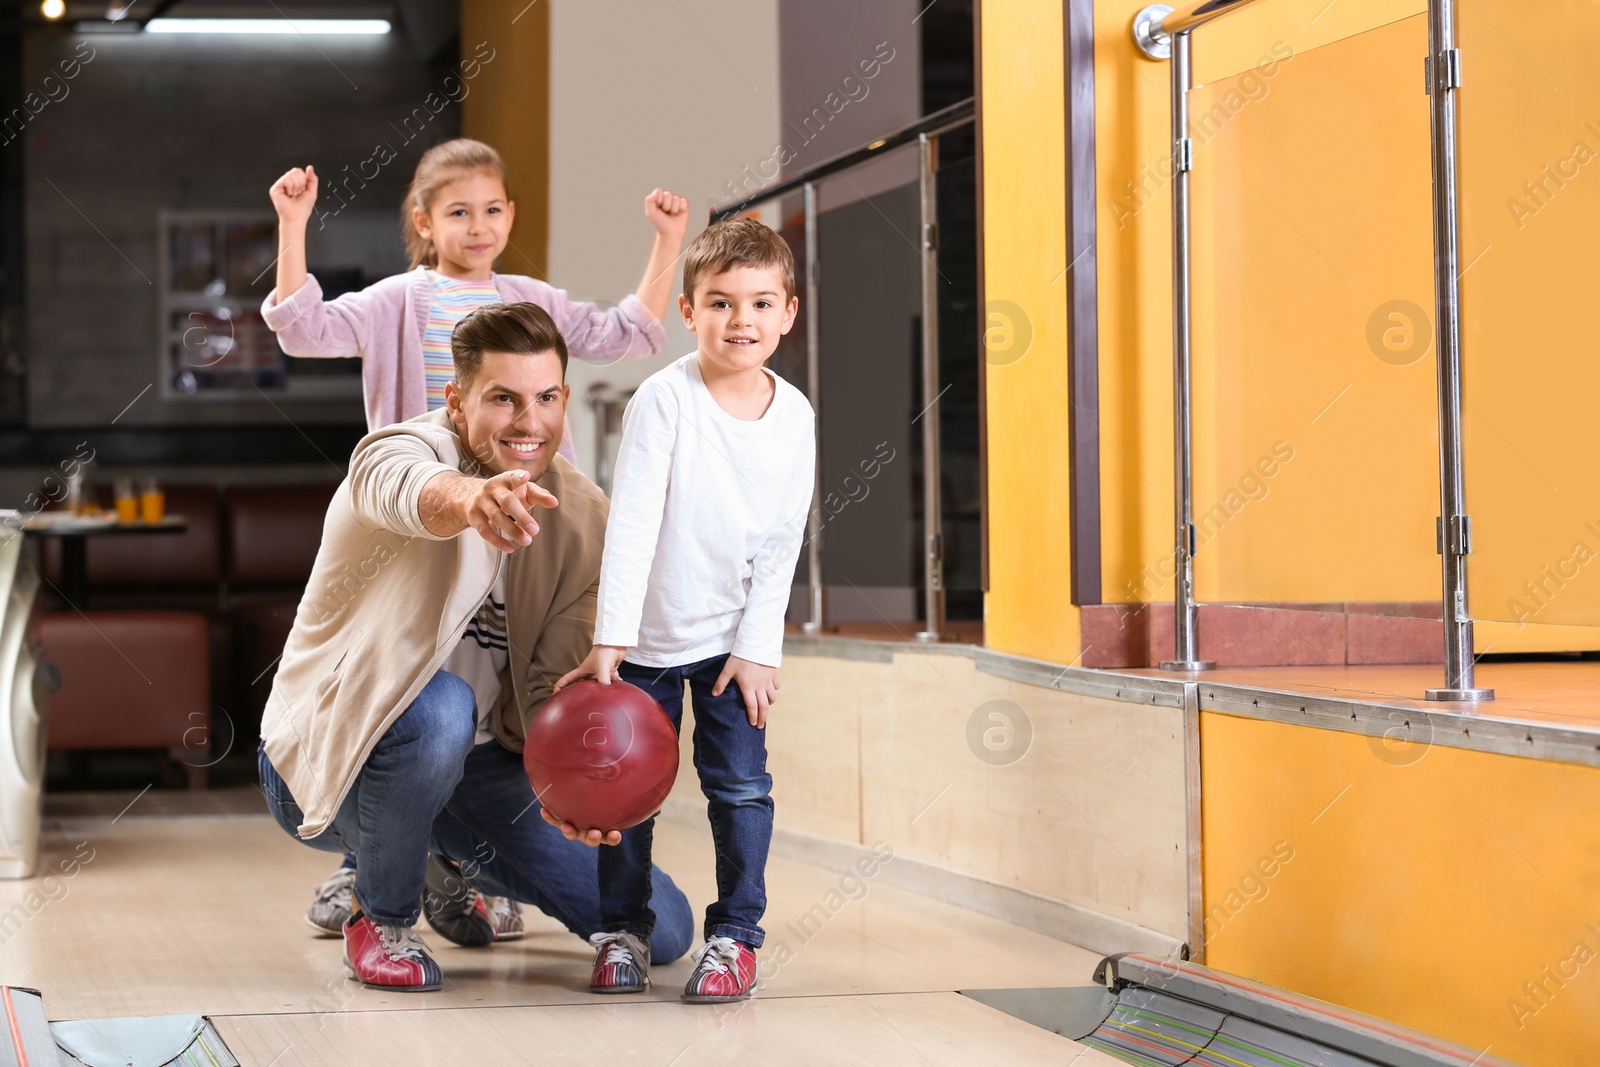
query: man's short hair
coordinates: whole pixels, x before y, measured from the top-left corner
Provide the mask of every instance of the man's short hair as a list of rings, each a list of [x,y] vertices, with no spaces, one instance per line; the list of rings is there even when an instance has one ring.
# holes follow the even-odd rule
[[[695,297],[695,287],[704,277],[722,273],[737,266],[759,269],[776,268],[780,271],[787,299],[792,299],[796,294],[794,258],[788,243],[776,232],[753,218],[735,217],[712,224],[694,238],[686,254],[683,281],[683,293],[692,304]]]
[[[564,337],[544,308],[530,302],[487,304],[469,313],[458,322],[451,335],[451,347],[456,379],[463,387],[475,377],[485,351],[536,354],[553,351],[559,356],[564,381],[568,360],[568,353]]]

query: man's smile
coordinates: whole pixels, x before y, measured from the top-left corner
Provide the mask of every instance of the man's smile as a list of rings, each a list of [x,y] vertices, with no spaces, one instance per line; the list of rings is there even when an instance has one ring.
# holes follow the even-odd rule
[[[537,454],[542,448],[545,442],[541,440],[521,438],[510,439],[502,438],[501,443],[522,458],[529,458]]]

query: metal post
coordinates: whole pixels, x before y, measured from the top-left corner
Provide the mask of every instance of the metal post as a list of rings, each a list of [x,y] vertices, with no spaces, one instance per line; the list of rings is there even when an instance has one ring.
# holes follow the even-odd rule
[[[813,505],[809,513],[807,539],[807,588],[810,605],[810,617],[801,626],[803,633],[821,633],[825,624],[825,614],[821,546],[822,517],[821,508],[822,495],[820,367],[819,309],[820,273],[818,229],[817,192],[815,182],[807,182],[804,187],[804,233],[806,264],[805,279],[805,313],[808,399],[817,415],[818,450],[815,474]]]
[[[942,503],[941,499],[938,312],[937,139],[924,132],[919,137],[920,211],[921,233],[922,373],[923,395],[927,403],[918,418],[922,420],[923,442],[925,572],[924,577],[924,629],[914,634],[918,641],[939,641],[946,626],[946,599],[942,575]]]
[[[1445,686],[1425,691],[1429,700],[1477,701],[1494,699],[1494,690],[1475,686],[1473,624],[1467,604],[1467,556],[1471,551],[1471,523],[1465,511],[1461,416],[1462,403],[1457,158],[1455,92],[1460,83],[1460,53],[1456,47],[1452,0],[1429,0],[1430,53],[1426,63],[1431,116],[1435,290],[1436,305],[1441,511],[1437,533],[1442,570],[1445,659]]]
[[[1196,545],[1192,519],[1190,258],[1189,183],[1193,146],[1188,134],[1187,94],[1190,84],[1191,32],[1171,33],[1171,109],[1173,160],[1173,229],[1174,475],[1176,533],[1175,538],[1174,659],[1160,663],[1164,670],[1191,671],[1209,669],[1215,664],[1197,659],[1196,608],[1193,595],[1193,557]]]

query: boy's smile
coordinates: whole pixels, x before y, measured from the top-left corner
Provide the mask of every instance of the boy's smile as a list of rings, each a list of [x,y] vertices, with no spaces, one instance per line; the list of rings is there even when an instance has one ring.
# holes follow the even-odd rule
[[[737,266],[699,281],[691,300],[680,296],[680,306],[687,329],[696,334],[703,368],[711,372],[708,377],[736,374],[757,369],[771,357],[781,337],[791,330],[798,307],[797,298],[787,296],[781,272],[775,267],[762,268]]]

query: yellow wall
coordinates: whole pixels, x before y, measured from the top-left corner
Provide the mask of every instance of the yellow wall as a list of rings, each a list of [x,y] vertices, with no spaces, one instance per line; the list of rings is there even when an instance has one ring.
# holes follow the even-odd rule
[[[1395,751],[1378,738],[1202,713],[1203,845],[1208,965],[1392,1020],[1534,1067],[1559,1067],[1594,1061],[1600,1040],[1600,770],[1435,746]],[[1535,999],[1524,982],[1546,987]]]
[[[1158,578],[1140,595],[1134,592],[1146,567],[1156,568],[1173,550],[1172,460],[1171,207],[1168,182],[1154,172],[1170,155],[1169,64],[1145,60],[1134,47],[1127,31],[1133,16],[1144,5],[1133,0],[1104,0],[1093,5],[1095,30],[1096,164],[1099,283],[1099,363],[1101,450],[1102,592],[1108,603],[1171,599],[1171,583]]]
[[[1193,224],[1196,519],[1222,504],[1226,518],[1204,527],[1196,569],[1198,594],[1213,601],[1435,599],[1438,573],[1430,539],[1437,495],[1428,364],[1415,366],[1397,394],[1394,377],[1404,372],[1375,358],[1365,344],[1364,323],[1378,303],[1417,291],[1426,305],[1430,256],[1426,98],[1416,91],[1418,52],[1408,33],[1365,34],[1369,40],[1343,41],[1417,10],[1415,0],[1376,0],[1342,5],[1284,0],[1234,16],[1195,33]],[[1128,25],[1139,2],[1096,4],[1101,370],[1104,595],[1111,602],[1170,599],[1171,511],[1170,63],[1145,60],[1128,42]],[[1349,383],[1358,401],[1339,426],[1310,421]],[[1354,500],[1373,535],[1353,538],[1339,498]],[[1405,441],[1396,450],[1369,432],[1375,426],[1395,428]],[[1413,422],[1396,422],[1393,411],[1421,398]],[[1277,442],[1293,457],[1288,463],[1270,461]],[[1338,566],[1306,567],[1306,556],[1335,560]],[[1346,278],[1329,268],[1323,253],[1341,265]],[[1259,478],[1263,457],[1273,476]]]
[[[1068,663],[1078,655],[1079,613],[1070,603],[1068,478],[1069,404],[1067,396],[1062,29],[1060,0],[992,0],[981,5],[985,298],[988,306],[987,439],[989,590],[986,600],[986,643],[996,649]],[[1032,336],[1028,349],[1017,357],[1018,311]]]
[[[1195,179],[1196,507],[1207,511],[1283,440],[1295,454],[1201,552],[1196,567],[1202,599],[1336,601],[1438,599],[1435,350],[1375,352],[1367,330],[1389,301],[1407,300],[1432,317],[1428,100],[1421,90],[1426,38],[1419,0],[1274,0],[1197,33],[1195,112],[1245,96],[1198,148]],[[1202,718],[1205,877],[1209,965],[1375,1014],[1537,1067],[1593,1059],[1600,990],[1600,770],[1442,748],[1396,754],[1363,737],[1209,714]],[[1552,8],[1489,0],[1461,8],[1466,77],[1461,99],[1468,510],[1474,515],[1473,606],[1479,618],[1515,620],[1512,597],[1584,543],[1600,558],[1600,469],[1581,440],[1600,382],[1592,341],[1593,250],[1600,236],[1600,67],[1583,57],[1584,33],[1552,27],[1600,19],[1567,0]],[[1080,651],[1068,590],[1067,437],[1060,3],[1020,0],[982,6],[986,299],[1021,305],[1034,328],[1028,355],[988,366],[990,571],[986,640],[994,647],[1069,663]],[[1139,58],[1126,31],[1142,0],[1100,0],[1095,17],[1103,593],[1107,601],[1170,600],[1171,586],[1152,571],[1171,552],[1170,183],[1159,168],[1170,152],[1168,65]],[[1600,647],[1600,603],[1600,563],[1586,557],[1529,624],[1480,623],[1479,650]],[[1580,143],[1595,159],[1535,200],[1522,185],[1578,154]],[[1264,57],[1280,60],[1272,78],[1246,73]],[[1534,214],[1509,208],[1519,192]]]
[[[1428,100],[1419,90],[1417,67],[1428,46],[1425,19],[1420,15],[1302,52],[1281,39],[1256,44],[1256,67],[1193,91],[1195,154],[1195,514],[1202,546],[1197,564],[1197,596],[1210,601],[1427,601],[1439,598],[1439,561],[1435,549],[1438,479],[1435,364],[1420,343],[1381,359],[1369,345],[1368,322],[1397,299],[1421,311],[1433,302]]]
[[[1431,334],[1432,300],[1428,99],[1420,88],[1427,33],[1420,0],[1275,0],[1203,28],[1195,36],[1194,116],[1221,114],[1198,129],[1194,180],[1195,504],[1202,545],[1196,564],[1198,596],[1208,601],[1434,601],[1438,599],[1435,347],[1387,348],[1384,330],[1408,321],[1412,304]],[[1556,45],[1539,11],[1497,0],[1494,12],[1463,14],[1462,43],[1483,90],[1463,89],[1464,264],[1490,244],[1496,248],[1465,275],[1468,503],[1479,539],[1469,570],[1478,618],[1516,621],[1520,608],[1538,608],[1530,622],[1480,626],[1480,652],[1600,647],[1600,606],[1599,468],[1571,438],[1600,382],[1584,351],[1582,306],[1593,276],[1586,252],[1600,236],[1600,179],[1569,179],[1535,217],[1510,215],[1505,202],[1546,163],[1571,157],[1579,140],[1600,157],[1600,114],[1583,110],[1600,92],[1600,66],[1582,63],[1576,34]],[[1034,335],[1026,358],[991,353],[988,380],[990,571],[986,637],[995,648],[1070,662],[1079,652],[1068,574],[1067,432],[1060,3],[1024,0],[982,7],[986,276],[991,328],[1006,321],[1000,300],[1023,307]],[[1169,65],[1140,57],[1127,36],[1139,0],[1106,0],[1094,6],[1098,216],[1102,594],[1107,602],[1170,601],[1172,546]],[[1508,20],[1534,54],[1523,56],[1490,28]],[[1560,594],[1528,599],[1528,579]],[[1546,564],[1570,575],[1558,584],[1541,570]]]
[[[1496,0],[1475,0],[1461,11],[1461,45],[1472,66],[1460,92],[1463,263],[1464,363],[1467,498],[1477,544],[1469,575],[1473,611],[1481,617],[1523,622],[1535,633],[1564,623],[1600,624],[1600,468],[1591,445],[1595,398],[1600,395],[1600,362],[1595,359],[1593,312],[1597,275],[1594,254],[1600,243],[1600,70],[1589,45],[1600,31],[1600,7],[1572,2],[1526,4]]]
[[[494,57],[482,70],[462,104],[463,135],[493,145],[504,158],[508,174],[509,194],[516,204],[516,217],[507,248],[497,270],[544,277],[548,242],[549,126],[549,4],[514,0],[463,0],[460,13],[462,53],[471,56],[481,41],[494,50]]]

